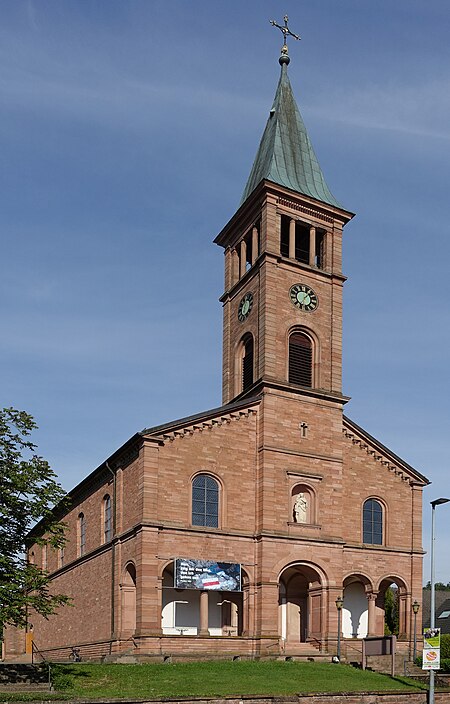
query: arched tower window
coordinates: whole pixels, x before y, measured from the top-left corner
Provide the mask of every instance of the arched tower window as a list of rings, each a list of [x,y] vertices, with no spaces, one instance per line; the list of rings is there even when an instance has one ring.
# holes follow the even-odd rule
[[[86,546],[86,521],[84,513],[80,513],[78,517],[78,539],[79,541],[78,546],[78,550],[79,556],[83,556],[85,554]]]
[[[363,543],[378,545],[383,545],[383,509],[381,503],[374,499],[369,499],[364,502],[363,509]]]
[[[312,341],[307,335],[301,332],[293,332],[289,338],[289,362],[288,379],[290,383],[296,384],[309,387],[312,387]]]
[[[253,383],[254,350],[253,336],[249,334],[243,340],[242,372],[242,390],[244,391],[251,387]]]
[[[103,500],[104,531],[103,537],[105,543],[110,541],[113,537],[112,532],[112,509],[111,498],[107,493]]]
[[[214,527],[218,527],[219,493],[219,486],[217,481],[211,476],[207,474],[200,474],[195,477],[192,483],[192,524],[197,526]]]

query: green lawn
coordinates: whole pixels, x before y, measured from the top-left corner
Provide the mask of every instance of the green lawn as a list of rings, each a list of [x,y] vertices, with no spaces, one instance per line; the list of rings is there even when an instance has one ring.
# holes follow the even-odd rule
[[[416,687],[404,678],[393,678],[368,671],[358,670],[350,666],[326,663],[240,661],[209,662],[170,664],[117,665],[91,664],[56,665],[52,667],[55,689],[63,694],[65,698],[141,698],[152,699],[176,697],[207,697],[241,695],[286,695],[305,692],[344,692],[361,691],[412,690]]]

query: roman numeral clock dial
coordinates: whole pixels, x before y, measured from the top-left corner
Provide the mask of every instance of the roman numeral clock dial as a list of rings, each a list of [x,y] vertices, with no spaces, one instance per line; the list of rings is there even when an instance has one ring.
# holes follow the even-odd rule
[[[299,283],[292,286],[289,293],[292,304],[299,309],[306,312],[314,311],[318,306],[318,298],[315,292],[309,286]]]

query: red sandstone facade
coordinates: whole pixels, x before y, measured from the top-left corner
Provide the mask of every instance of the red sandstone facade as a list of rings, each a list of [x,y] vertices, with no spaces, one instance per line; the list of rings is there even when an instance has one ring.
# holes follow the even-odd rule
[[[63,555],[32,546],[32,558],[50,572],[52,588],[71,596],[74,603],[46,621],[36,615],[31,617],[36,645],[50,658],[67,657],[71,646],[79,647],[84,658],[123,654],[159,658],[172,655],[269,657],[305,654],[313,649],[335,653],[339,618],[334,600],[344,595],[342,633],[350,658],[364,636],[384,634],[384,593],[391,583],[398,585],[400,638],[408,649],[411,639],[411,602],[422,595],[421,491],[428,480],[342,414],[347,399],[342,393],[342,230],[352,216],[349,212],[263,179],[215,240],[225,249],[223,407],[138,433],[72,491],[72,510],[65,517],[69,538]],[[241,564],[242,592],[178,590],[174,586],[174,561],[179,557]],[[196,525],[192,485],[202,475],[212,478],[217,485],[217,527]],[[302,385],[291,380],[290,343],[296,333],[307,340],[311,356],[310,382]],[[291,288],[300,283],[314,290],[319,304],[312,310],[301,309],[292,302]],[[372,499],[381,512],[375,539],[368,542],[363,523],[364,508]],[[309,247],[307,257],[298,255],[296,226]],[[9,656],[22,645],[10,632],[7,647]],[[305,498],[305,513],[296,515],[295,506],[300,492]],[[253,299],[249,312],[241,303],[247,294]]]

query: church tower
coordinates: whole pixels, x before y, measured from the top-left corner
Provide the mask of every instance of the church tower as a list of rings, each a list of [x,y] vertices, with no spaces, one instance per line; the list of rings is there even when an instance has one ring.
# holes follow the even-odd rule
[[[345,278],[342,272],[342,232],[352,215],[340,205],[328,188],[294,98],[288,75],[289,57],[285,43],[280,57],[281,73],[275,97],[239,209],[215,240],[225,251],[225,291],[221,299],[223,306],[223,403],[256,396],[262,399],[262,422],[259,433],[260,472],[259,529],[274,529],[277,524],[276,510],[269,510],[283,473],[293,464],[293,472],[314,474],[316,465],[330,459],[335,471],[334,488],[340,492],[342,453],[342,409],[347,399],[342,393],[342,295]],[[335,527],[339,536],[339,521],[334,521]]]
[[[342,229],[353,215],[339,205],[327,186],[294,98],[287,70],[290,61],[285,44],[280,59],[281,73],[275,97],[261,142],[237,212],[214,241],[225,248],[225,291],[221,299],[224,309],[223,358],[223,402],[274,389],[303,398],[326,400],[341,405],[344,401],[341,382],[342,330],[342,288],[345,278],[342,273]]]

